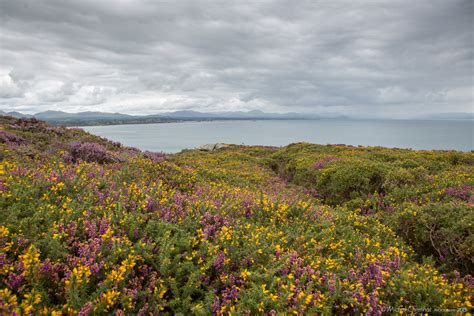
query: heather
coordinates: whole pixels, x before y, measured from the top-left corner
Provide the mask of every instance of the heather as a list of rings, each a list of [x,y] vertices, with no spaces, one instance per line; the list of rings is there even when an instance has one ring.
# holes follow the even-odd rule
[[[472,273],[474,269],[474,211],[474,152],[465,153],[453,151],[416,151],[404,149],[391,149],[371,147],[331,146],[304,144],[294,144],[275,152],[271,163],[272,169],[289,181],[312,190],[323,203],[331,205],[342,205],[354,210],[358,213],[377,218],[382,223],[389,227],[415,250],[420,260],[424,257],[431,257],[442,271],[451,271],[455,269],[464,273]],[[325,162],[324,167],[317,168],[321,161]]]
[[[117,314],[268,314],[283,313],[306,314],[380,314],[390,308],[472,308],[474,280],[470,275],[473,270],[473,182],[474,155],[470,153],[295,144],[283,148],[231,146],[212,151],[187,150],[175,155],[139,151],[86,133],[81,130],[50,126],[40,121],[0,117],[2,139],[22,140],[0,142],[0,314],[79,314],[84,315]]]

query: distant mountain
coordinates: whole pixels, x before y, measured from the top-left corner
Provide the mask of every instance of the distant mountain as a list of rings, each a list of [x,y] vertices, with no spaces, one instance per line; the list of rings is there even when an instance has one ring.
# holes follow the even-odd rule
[[[203,113],[195,111],[189,110],[184,110],[182,111],[178,111],[161,113],[161,115],[166,117],[183,118],[210,118],[215,117],[215,115],[211,113]]]
[[[161,115],[172,118],[178,118],[189,119],[193,118],[208,119],[313,119],[320,118],[315,115],[311,115],[298,113],[267,113],[259,110],[255,110],[246,112],[242,111],[216,112],[202,112],[187,110],[189,111],[179,111],[163,113]]]
[[[31,115],[23,114],[19,112],[14,111],[8,112],[0,111],[0,115],[13,116],[11,117],[20,118],[27,118],[32,117]]]
[[[106,125],[129,124],[140,124],[185,121],[220,120],[266,120],[271,119],[275,120],[310,119],[330,118],[335,119],[351,119],[351,117],[343,116],[327,116],[321,117],[315,114],[306,114],[293,112],[287,113],[268,113],[258,110],[249,111],[207,112],[202,112],[190,110],[183,110],[150,115],[133,115],[118,113],[112,113],[92,111],[75,113],[71,113],[60,111],[46,111],[37,113],[33,115],[24,114],[16,111],[6,112],[0,110],[0,115],[6,115],[21,118],[29,118],[34,117],[38,119],[46,121],[52,124],[73,126],[84,125]],[[425,120],[474,120],[474,113],[456,112],[454,113],[437,113],[415,117],[412,119]]]
[[[91,119],[105,119],[109,120],[118,119],[122,119],[133,118],[133,116],[125,114],[115,113],[93,112],[88,112],[70,113],[59,111],[46,111],[44,112],[36,113],[34,116],[35,118],[43,120],[74,120],[78,119],[82,120]]]
[[[276,113],[267,113],[257,110],[245,112],[244,111],[222,112],[216,112],[208,113],[189,110],[184,110],[151,115],[146,115],[140,116],[117,113],[97,112],[90,112],[69,113],[61,111],[46,111],[37,113],[33,115],[27,115],[17,112],[6,112],[0,111],[0,115],[7,115],[17,117],[32,117],[46,121],[52,124],[65,125],[100,125],[123,124],[131,124],[152,123],[182,121],[211,120],[253,120],[276,119],[317,119],[317,116],[297,113],[286,113],[282,114]]]
[[[162,120],[169,121],[169,119],[165,119],[160,116],[149,116],[143,117],[117,113],[95,112],[87,111],[89,112],[70,113],[59,111],[46,111],[37,113],[33,115],[27,115],[17,112],[8,112],[0,111],[0,115],[6,115],[21,118],[29,118],[33,117],[53,124],[60,125],[106,125],[113,124],[154,123],[164,121]]]

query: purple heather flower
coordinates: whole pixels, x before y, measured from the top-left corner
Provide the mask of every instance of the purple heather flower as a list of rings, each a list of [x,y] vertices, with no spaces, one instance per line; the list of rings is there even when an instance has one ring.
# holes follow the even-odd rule
[[[75,161],[80,159],[88,162],[92,162],[105,163],[114,162],[118,161],[118,158],[109,153],[104,146],[96,143],[89,143],[73,143],[69,145],[69,149],[70,153]]]
[[[333,156],[326,156],[328,157],[323,157],[323,158],[317,161],[313,164],[313,168],[318,170],[324,168],[326,164],[327,164],[332,161],[337,161],[342,160],[341,158]]]
[[[221,227],[229,225],[229,220],[226,218],[222,216],[218,215],[213,215],[209,212],[205,212],[203,216],[203,219],[201,220],[201,224],[203,228],[203,233],[205,238],[207,239],[212,238]]]
[[[216,295],[214,298],[214,300],[211,306],[212,311],[215,315],[219,313],[221,304],[220,303],[220,298]]]
[[[80,316],[86,316],[90,315],[93,307],[93,303],[91,302],[87,302],[81,309],[78,313],[77,315]]]
[[[149,197],[146,204],[145,209],[148,212],[150,212],[154,210],[156,203],[156,201],[151,197]]]
[[[27,143],[27,141],[21,137],[14,134],[10,133],[6,131],[0,131],[0,142],[3,142],[8,144],[17,145],[22,145]]]
[[[445,189],[445,194],[451,196],[458,198],[465,201],[473,202],[474,200],[474,192],[472,187],[468,185],[464,185],[460,187],[450,187]]]
[[[145,151],[144,153],[144,157],[147,158],[156,163],[164,161],[166,157],[166,154],[162,152],[157,152]]]
[[[329,283],[329,284],[328,288],[331,294],[334,294],[336,290],[335,285],[332,279]]]
[[[19,287],[23,281],[24,280],[24,276],[20,275],[16,275],[15,273],[11,273],[11,271],[8,275],[7,283],[8,283],[10,287],[14,289]]]
[[[144,303],[146,304],[141,308],[137,314],[137,316],[142,316],[146,315],[146,311],[147,312],[149,307],[148,303]]]
[[[222,268],[225,260],[225,256],[223,252],[219,252],[217,255],[217,256],[213,263],[213,267],[218,271],[220,271]]]

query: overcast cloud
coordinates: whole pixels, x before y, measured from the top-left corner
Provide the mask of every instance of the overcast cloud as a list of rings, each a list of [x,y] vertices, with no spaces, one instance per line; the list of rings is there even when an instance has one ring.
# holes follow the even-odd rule
[[[0,109],[33,113],[45,110],[82,111],[107,111],[137,114],[151,114],[165,111],[189,109],[204,111],[251,110],[257,109],[269,112],[303,112],[382,117],[407,117],[436,112],[473,112],[474,0],[380,1],[267,1],[210,1],[54,0],[1,0],[0,63]]]

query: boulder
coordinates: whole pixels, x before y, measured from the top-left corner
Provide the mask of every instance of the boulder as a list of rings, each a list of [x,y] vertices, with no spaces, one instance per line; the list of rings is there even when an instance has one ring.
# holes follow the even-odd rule
[[[214,144],[207,144],[199,146],[198,149],[202,151],[213,151],[223,148],[230,146],[228,144],[220,143],[216,143]]]

